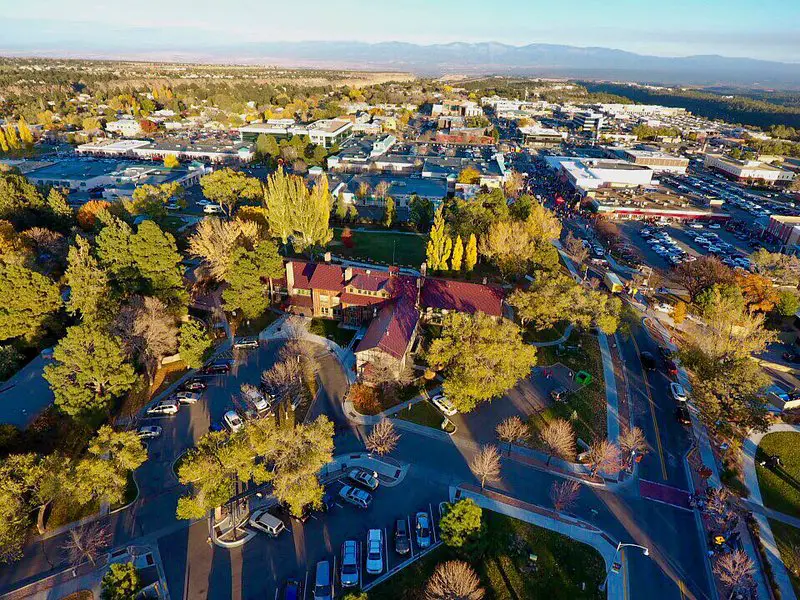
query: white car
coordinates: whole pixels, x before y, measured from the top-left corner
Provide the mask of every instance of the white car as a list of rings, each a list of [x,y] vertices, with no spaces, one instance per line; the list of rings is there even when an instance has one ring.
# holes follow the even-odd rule
[[[205,205],[203,209],[203,212],[207,214],[223,214],[223,212],[222,208],[217,205],[209,204],[210,205]]]
[[[685,390],[682,385],[671,381],[670,386],[670,390],[673,397],[676,401],[681,402],[687,402],[687,396]]]
[[[237,412],[232,409],[224,414],[223,419],[224,423],[228,426],[231,431],[235,433],[242,429],[244,425],[243,421]]]
[[[146,411],[148,415],[174,415],[179,411],[180,405],[176,399],[168,399],[160,401]]]
[[[142,426],[137,430],[137,434],[141,440],[154,439],[160,437],[163,429],[159,426]]]
[[[449,417],[454,415],[458,412],[452,403],[445,396],[440,394],[433,397],[431,401],[442,413]]]
[[[704,226],[700,223],[696,222],[692,222],[687,225],[691,228],[696,229],[702,229],[703,227]]]
[[[381,529],[371,529],[368,531],[367,540],[366,569],[368,574],[377,575],[383,571],[383,533]]]
[[[672,312],[675,308],[673,306],[667,303],[660,303],[656,305],[655,304],[654,309],[660,312],[668,313],[668,314]]]
[[[193,404],[197,402],[201,399],[201,394],[196,392],[186,391],[180,391],[173,395],[173,398],[177,400],[180,404]]]

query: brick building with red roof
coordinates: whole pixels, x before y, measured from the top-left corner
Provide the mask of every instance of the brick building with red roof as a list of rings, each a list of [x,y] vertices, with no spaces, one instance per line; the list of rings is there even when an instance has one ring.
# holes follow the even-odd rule
[[[374,269],[293,260],[286,262],[286,279],[278,283],[279,287],[284,287],[290,311],[310,317],[335,319],[355,328],[368,323],[366,332],[355,349],[359,372],[371,361],[392,364],[397,373],[403,368],[415,339],[421,319],[433,320],[449,312],[483,313],[498,318],[503,316],[504,295],[501,289],[493,286],[436,278],[401,275],[395,267],[385,271]]]

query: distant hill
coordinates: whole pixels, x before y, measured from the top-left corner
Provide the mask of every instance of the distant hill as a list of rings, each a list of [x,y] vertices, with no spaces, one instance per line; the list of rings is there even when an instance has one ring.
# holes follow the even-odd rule
[[[91,35],[81,35],[81,23],[65,34],[31,37],[14,36],[14,28],[8,29],[6,39],[0,42],[0,53],[50,56],[217,62],[264,63],[294,66],[411,71],[423,75],[462,74],[502,74],[634,81],[654,83],[698,85],[728,85],[768,88],[800,89],[800,64],[709,55],[680,57],[659,57],[600,47],[582,47],[533,43],[522,47],[492,42],[421,45],[402,42],[369,43],[324,41],[245,43],[235,45],[195,39],[194,35],[183,35],[157,28],[142,28],[119,31],[112,44],[93,42]]]

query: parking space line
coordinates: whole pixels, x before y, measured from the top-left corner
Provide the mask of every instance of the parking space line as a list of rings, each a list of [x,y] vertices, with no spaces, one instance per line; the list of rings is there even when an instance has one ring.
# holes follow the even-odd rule
[[[413,559],[414,555],[413,546],[413,535],[410,523],[411,523],[410,519],[410,515],[407,515],[406,519],[408,524],[408,533],[410,548],[411,558]]]
[[[276,587],[274,596],[275,600],[278,600],[278,594],[279,590],[278,587]]]
[[[431,522],[431,529],[433,537],[433,542],[436,543],[437,541],[436,531],[436,527],[433,510],[432,511],[432,506],[429,502],[429,507]]]
[[[331,596],[334,597],[336,596],[335,587],[336,575],[337,571],[336,566],[336,553],[333,556],[333,569],[330,580],[331,582]]]
[[[383,529],[384,537],[384,554],[385,566],[387,572],[389,569],[389,564],[388,543],[388,539],[387,535],[386,528]]]
[[[308,570],[306,570],[305,575],[305,579],[303,589],[303,600],[307,599],[306,598],[307,591],[308,587]]]

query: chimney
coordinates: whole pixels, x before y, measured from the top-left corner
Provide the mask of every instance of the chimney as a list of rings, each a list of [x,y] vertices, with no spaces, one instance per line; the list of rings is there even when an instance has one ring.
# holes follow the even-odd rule
[[[329,263],[331,262],[331,254],[330,252],[326,252],[324,255],[324,262]]]
[[[345,283],[349,282],[353,277],[353,271],[352,267],[346,267],[346,268],[344,272],[344,279]]]
[[[287,290],[290,295],[293,293],[294,280],[293,262],[288,260],[285,264],[286,276]]]
[[[368,269],[367,268],[365,272],[366,276],[370,276],[371,275],[371,271],[372,270]]]
[[[390,278],[396,277],[399,273],[399,267],[394,265],[389,267],[388,272],[389,272]]]

